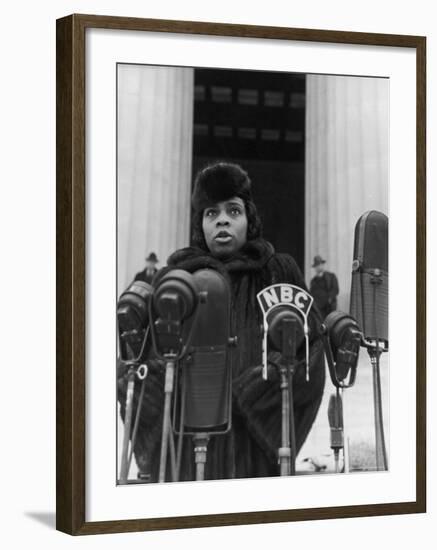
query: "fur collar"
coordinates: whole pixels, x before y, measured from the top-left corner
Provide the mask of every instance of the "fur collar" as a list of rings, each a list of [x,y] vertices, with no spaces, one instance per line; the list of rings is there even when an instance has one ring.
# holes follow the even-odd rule
[[[227,259],[221,260],[213,257],[210,252],[196,247],[187,247],[177,251],[170,256],[167,263],[169,267],[176,267],[190,271],[201,268],[211,268],[221,272],[231,273],[236,272],[259,271],[263,268],[275,253],[273,246],[266,240],[260,238],[248,242],[233,256]]]

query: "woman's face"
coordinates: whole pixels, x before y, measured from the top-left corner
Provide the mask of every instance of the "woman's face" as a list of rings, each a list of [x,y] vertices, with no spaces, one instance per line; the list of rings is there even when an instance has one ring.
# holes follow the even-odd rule
[[[206,243],[213,256],[220,258],[225,258],[233,255],[246,243],[248,222],[244,202],[240,197],[234,197],[226,201],[220,202],[203,210],[202,227]]]

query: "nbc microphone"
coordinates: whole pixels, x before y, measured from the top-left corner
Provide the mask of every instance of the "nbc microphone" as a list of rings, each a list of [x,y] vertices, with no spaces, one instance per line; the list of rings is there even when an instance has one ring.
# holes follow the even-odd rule
[[[307,291],[297,286],[285,283],[279,283],[265,288],[257,294],[257,299],[263,314],[264,337],[263,342],[263,377],[267,380],[267,343],[282,354],[279,364],[280,386],[282,401],[281,428],[281,445],[278,451],[281,476],[295,475],[296,445],[293,390],[293,378],[297,363],[297,348],[305,340],[307,380],[309,380],[309,363],[308,316],[313,300]]]

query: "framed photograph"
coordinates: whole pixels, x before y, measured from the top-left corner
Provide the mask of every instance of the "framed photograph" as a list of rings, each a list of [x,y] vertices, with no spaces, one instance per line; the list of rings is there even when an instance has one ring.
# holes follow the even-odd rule
[[[85,15],[73,15],[57,20],[57,529],[73,535],[426,512],[426,506],[426,235],[426,37]]]

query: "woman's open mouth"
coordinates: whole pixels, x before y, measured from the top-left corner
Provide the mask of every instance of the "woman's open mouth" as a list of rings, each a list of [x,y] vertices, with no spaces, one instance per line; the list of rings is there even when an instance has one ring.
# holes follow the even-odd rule
[[[221,231],[215,236],[214,240],[219,243],[224,244],[225,244],[231,241],[232,239],[232,235],[229,233],[225,231]]]

